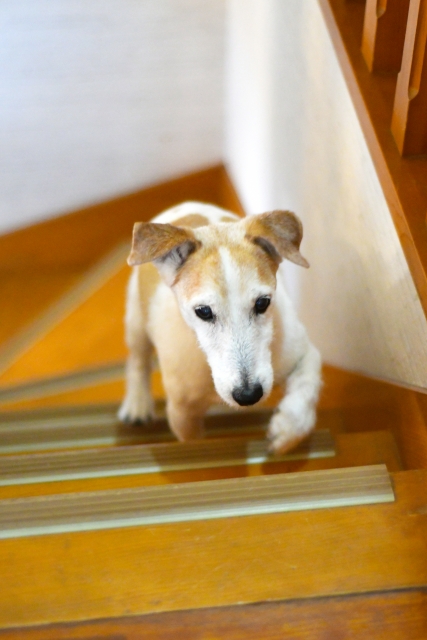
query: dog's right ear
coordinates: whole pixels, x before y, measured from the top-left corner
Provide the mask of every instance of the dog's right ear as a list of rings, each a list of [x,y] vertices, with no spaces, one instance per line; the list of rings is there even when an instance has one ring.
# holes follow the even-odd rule
[[[154,263],[168,285],[173,284],[177,272],[187,259],[198,247],[198,243],[191,229],[178,227],[169,224],[151,223],[139,223],[134,224],[131,253],[128,258],[128,265],[134,266],[149,262]]]

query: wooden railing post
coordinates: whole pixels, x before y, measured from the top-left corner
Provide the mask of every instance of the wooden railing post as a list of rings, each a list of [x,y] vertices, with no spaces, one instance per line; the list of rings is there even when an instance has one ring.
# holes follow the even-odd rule
[[[362,52],[368,67],[371,72],[399,73],[401,66],[409,4],[409,0],[367,0],[366,4],[362,43]]]
[[[411,0],[409,10],[406,35],[403,54],[402,67],[398,77],[392,119],[392,131],[401,155],[427,154],[427,58],[426,53],[427,31],[427,0]]]

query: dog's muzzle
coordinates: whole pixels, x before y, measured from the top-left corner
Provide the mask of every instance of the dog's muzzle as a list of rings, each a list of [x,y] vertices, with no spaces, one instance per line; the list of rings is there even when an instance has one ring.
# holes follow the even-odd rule
[[[246,383],[243,387],[237,387],[233,390],[232,395],[233,399],[241,406],[248,406],[256,404],[263,396],[263,386],[259,383],[255,383],[254,385],[250,385]]]

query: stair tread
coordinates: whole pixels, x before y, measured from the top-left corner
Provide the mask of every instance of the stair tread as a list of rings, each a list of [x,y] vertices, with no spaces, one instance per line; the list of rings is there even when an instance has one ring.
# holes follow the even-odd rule
[[[174,441],[174,437],[170,431],[166,419],[161,417],[146,425],[129,425],[120,423],[117,418],[117,405],[82,412],[78,411],[68,413],[38,412],[30,416],[18,415],[16,420],[9,414],[8,418],[0,421],[0,454],[9,454],[51,450],[67,448],[79,448],[156,442],[165,440]],[[255,433],[263,433],[271,415],[271,410],[233,412],[223,411],[223,406],[214,406],[206,419],[206,433],[210,436],[220,436]],[[159,416],[164,415],[164,403],[158,403],[157,412]]]
[[[184,443],[173,442],[160,444],[127,446],[107,449],[91,449],[39,454],[31,454],[3,457],[0,472],[0,485],[33,483],[106,476],[140,474],[243,464],[268,464],[274,461],[331,457],[335,455],[334,443],[329,430],[317,430],[296,449],[283,456],[272,457],[268,452],[268,443],[266,439],[258,440],[238,438],[203,440]]]
[[[34,321],[34,317],[40,316],[48,308],[83,277],[83,270],[69,267],[54,270],[38,269],[33,267],[32,270],[0,271],[0,316],[3,320],[0,324],[0,353],[3,348],[20,333],[26,330]]]
[[[112,619],[95,620],[65,625],[50,625],[41,627],[12,629],[2,634],[2,640],[70,640],[79,638],[135,640],[141,638],[153,640],[166,640],[170,638],[172,629],[175,640],[186,640],[200,638],[200,629],[206,638],[226,638],[230,640],[241,640],[249,637],[265,640],[277,640],[285,637],[309,640],[324,638],[361,638],[360,630],[369,629],[369,640],[426,640],[427,594],[423,589],[409,589],[398,592],[372,593],[293,601],[282,601],[168,612]],[[284,620],[286,632],[284,637]]]
[[[273,475],[244,478],[237,478],[162,486],[146,487],[12,499],[0,501],[0,539],[26,536],[152,524],[182,522],[247,515],[284,512],[297,510],[389,502],[395,500],[386,465],[370,466]]]
[[[427,564],[425,550],[427,539],[427,471],[406,471],[391,474],[397,501],[391,503],[276,513],[268,515],[174,523],[28,537],[0,541],[0,565],[2,569],[2,600],[5,606],[0,609],[0,626],[79,620],[253,602],[304,598],[420,587],[427,587]]]
[[[0,384],[4,386],[19,383],[39,377],[65,374],[79,369],[125,358],[126,352],[123,335],[123,324],[125,289],[130,270],[126,264],[126,256],[128,252],[128,243],[122,243],[85,274],[73,288],[66,293],[43,314],[11,341],[0,354]],[[72,346],[69,339],[70,335],[74,336]],[[104,344],[108,344],[107,351]]]
[[[402,469],[396,445],[391,434],[385,431],[350,434],[332,434],[327,430],[319,430],[297,450],[286,456],[249,460],[245,459],[250,441],[247,436],[202,441],[184,444],[178,443],[117,447],[67,451],[64,456],[56,453],[1,456],[3,484],[0,488],[0,499],[18,497],[126,488],[242,477],[380,464],[385,464],[390,472]],[[167,460],[168,447],[173,452],[185,452],[187,447],[192,450],[191,455],[174,461]],[[134,464],[141,465],[144,459],[144,450],[146,450],[145,460],[155,458],[156,469],[151,467],[149,474]],[[253,454],[255,446],[264,455],[266,447],[266,440],[259,440],[249,445]],[[98,469],[90,466],[92,460],[99,461]],[[71,462],[68,473],[66,467],[67,458]],[[54,470],[50,477],[46,478],[52,465]],[[17,478],[20,466],[22,471],[22,479]],[[37,478],[34,468],[42,477]],[[209,453],[211,445],[216,449]],[[159,465],[163,455],[163,466]],[[55,478],[55,467],[59,472]],[[61,461],[65,462],[61,470]]]

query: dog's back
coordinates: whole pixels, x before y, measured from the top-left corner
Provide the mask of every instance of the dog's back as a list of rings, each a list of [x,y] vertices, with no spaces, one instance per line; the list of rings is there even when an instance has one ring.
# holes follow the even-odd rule
[[[209,204],[193,201],[189,201],[173,207],[165,211],[153,218],[152,222],[166,224],[172,224],[180,227],[184,226],[186,227],[195,228],[223,222],[234,222],[239,220],[238,216],[222,208]]]

